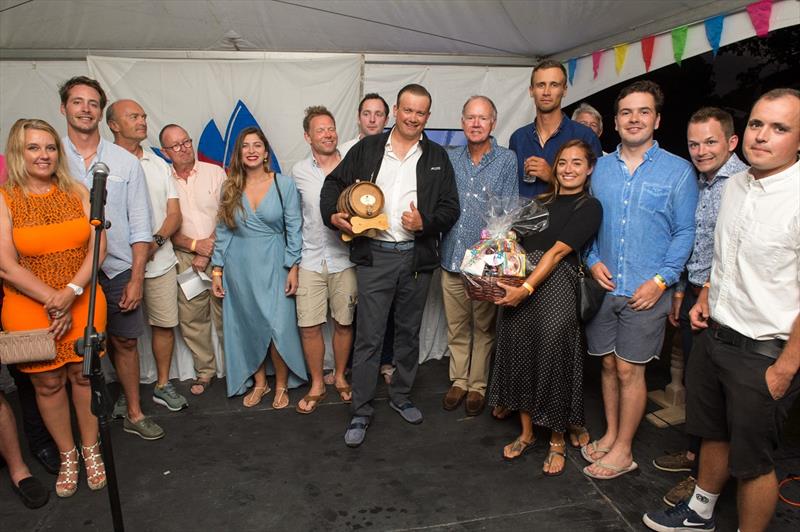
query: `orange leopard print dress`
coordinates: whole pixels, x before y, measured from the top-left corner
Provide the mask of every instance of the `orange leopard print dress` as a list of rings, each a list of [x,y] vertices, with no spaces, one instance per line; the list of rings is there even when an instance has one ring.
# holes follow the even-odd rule
[[[20,265],[30,271],[48,285],[56,289],[62,289],[70,282],[80,267],[87,253],[91,230],[80,199],[76,194],[68,193],[53,186],[49,192],[42,194],[26,194],[18,187],[8,187],[0,188],[11,217],[13,238]],[[16,331],[36,329],[49,327],[49,319],[42,303],[27,296],[8,284],[4,282],[4,299],[2,309],[2,324],[5,331]],[[70,331],[58,341],[56,358],[52,361],[19,364],[17,368],[26,373],[37,373],[56,369],[69,363],[82,362],[83,358],[74,352],[74,341],[82,336],[87,322],[89,289],[76,299],[70,310],[74,323]],[[103,292],[98,285],[95,312],[95,327],[100,331],[105,330],[106,318],[106,304]]]

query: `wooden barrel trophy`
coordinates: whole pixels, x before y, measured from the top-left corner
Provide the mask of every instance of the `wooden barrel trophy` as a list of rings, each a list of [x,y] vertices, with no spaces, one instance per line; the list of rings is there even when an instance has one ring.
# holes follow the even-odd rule
[[[337,210],[351,215],[349,221],[355,236],[373,236],[377,230],[386,230],[389,226],[387,216],[383,213],[384,203],[384,195],[377,185],[369,181],[357,181],[342,191],[337,202]],[[341,238],[345,241],[352,240],[353,236],[343,233]]]

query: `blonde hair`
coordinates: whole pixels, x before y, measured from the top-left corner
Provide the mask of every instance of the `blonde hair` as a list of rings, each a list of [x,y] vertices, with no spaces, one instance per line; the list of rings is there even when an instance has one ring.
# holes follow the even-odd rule
[[[39,119],[20,119],[15,122],[10,131],[6,146],[6,158],[8,179],[5,185],[8,189],[17,187],[24,192],[28,190],[28,176],[25,166],[24,156],[26,131],[30,129],[46,132],[52,136],[58,152],[58,158],[52,179],[57,188],[65,192],[73,192],[76,182],[70,173],[62,143],[55,129],[48,123]]]
[[[267,156],[263,162],[264,170],[270,173],[269,156],[270,148],[266,136],[260,128],[250,126],[242,130],[236,140],[233,150],[230,164],[228,170],[228,178],[223,182],[218,217],[220,221],[224,222],[229,228],[233,229],[237,228],[236,219],[236,212],[241,211],[245,215],[242,197],[246,181],[246,172],[242,160],[241,152],[245,137],[251,134],[256,134],[265,146]]]

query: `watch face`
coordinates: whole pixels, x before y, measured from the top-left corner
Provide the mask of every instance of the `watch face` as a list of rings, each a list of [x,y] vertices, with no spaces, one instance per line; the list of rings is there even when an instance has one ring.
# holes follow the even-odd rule
[[[154,239],[155,243],[159,246],[161,246],[165,243],[165,239],[163,236],[159,235],[154,235]]]

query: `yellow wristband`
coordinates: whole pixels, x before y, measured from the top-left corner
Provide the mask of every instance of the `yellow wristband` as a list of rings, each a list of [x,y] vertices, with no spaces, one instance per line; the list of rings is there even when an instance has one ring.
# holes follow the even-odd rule
[[[704,289],[705,288],[710,288],[710,282],[706,281],[708,282],[706,282],[702,285]]]
[[[534,289],[532,285],[530,285],[526,280],[521,286],[527,290],[530,296],[534,291]]]
[[[662,291],[667,289],[667,285],[663,277],[662,276],[657,274],[653,278],[654,281]]]
[[[190,248],[191,251],[194,252],[196,251],[197,240],[192,240],[192,242]]]
[[[673,298],[675,298],[680,299],[684,297],[684,293],[682,292],[676,292],[673,294]]]
[[[223,275],[223,274],[222,270],[212,270],[212,276],[217,277],[222,277]]]

